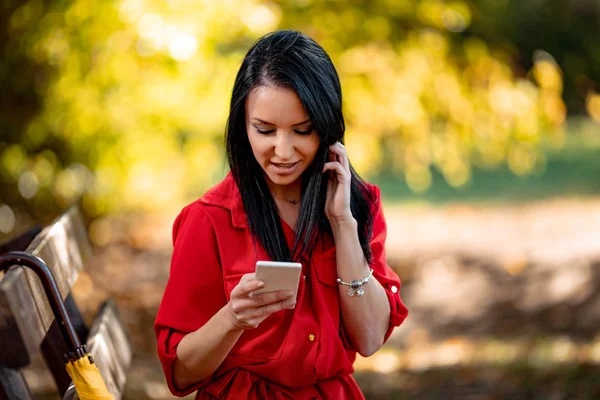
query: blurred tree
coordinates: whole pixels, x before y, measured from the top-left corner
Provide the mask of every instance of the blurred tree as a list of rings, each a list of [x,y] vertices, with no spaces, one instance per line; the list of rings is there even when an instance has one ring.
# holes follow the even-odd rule
[[[544,167],[543,145],[562,146],[566,111],[563,95],[579,114],[588,95],[588,109],[597,110],[593,82],[598,79],[597,24],[589,17],[563,22],[559,11],[541,12],[546,2],[524,5],[513,2],[481,1],[472,3],[427,0],[326,2],[297,0],[291,2],[167,0],[159,1],[40,0],[18,1],[5,0],[0,13],[0,130],[0,217],[26,212],[43,221],[80,197],[86,212],[92,217],[117,210],[154,210],[197,196],[224,172],[222,138],[232,84],[243,55],[257,38],[274,29],[291,28],[305,31],[326,48],[340,72],[344,90],[350,157],[359,171],[367,175],[388,167],[398,171],[414,191],[426,191],[431,183],[431,170],[438,169],[453,187],[468,184],[473,166],[491,168],[507,163],[513,172],[522,176]],[[537,40],[525,12],[535,19],[546,34]],[[571,74],[563,92],[563,61]],[[0,232],[8,233],[13,227],[0,223]],[[582,43],[572,47],[574,36]]]
[[[585,113],[585,101],[591,90],[600,91],[600,55],[598,51],[600,44],[600,2],[593,0],[563,0],[517,1],[473,0],[471,4],[477,18],[473,18],[473,23],[465,33],[478,36],[491,46],[509,49],[512,56],[512,63],[524,72],[530,69],[535,59],[534,54],[541,49],[551,54],[564,72],[564,98],[571,114]]]

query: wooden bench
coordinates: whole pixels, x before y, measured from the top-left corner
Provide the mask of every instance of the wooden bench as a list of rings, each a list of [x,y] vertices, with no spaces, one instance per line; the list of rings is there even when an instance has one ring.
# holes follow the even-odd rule
[[[90,329],[86,325],[71,292],[80,271],[84,270],[86,260],[91,256],[92,250],[84,223],[77,207],[72,207],[45,229],[35,228],[0,247],[1,254],[11,251],[24,251],[42,259],[51,271],[79,340],[87,345],[109,389],[116,399],[120,399],[125,386],[126,376],[132,357],[131,345],[114,302],[110,298],[101,306]],[[16,266],[11,268],[2,276],[0,271],[0,399],[34,399],[21,370],[31,364],[33,358],[40,351],[56,383],[58,394],[64,398],[76,398],[65,368],[64,354],[67,348],[41,283],[36,274],[27,268]]]

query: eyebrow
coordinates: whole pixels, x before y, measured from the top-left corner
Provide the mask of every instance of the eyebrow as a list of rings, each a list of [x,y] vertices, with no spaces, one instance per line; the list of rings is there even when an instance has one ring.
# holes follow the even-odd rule
[[[275,125],[275,124],[263,120],[258,118],[252,118],[252,119],[257,121],[266,125]],[[310,122],[310,119],[307,119],[307,120],[291,125],[293,126],[297,126],[302,125],[306,123]]]

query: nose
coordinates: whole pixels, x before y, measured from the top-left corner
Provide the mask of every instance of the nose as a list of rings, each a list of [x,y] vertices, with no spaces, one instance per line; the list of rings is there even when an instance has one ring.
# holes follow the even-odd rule
[[[287,161],[291,159],[294,153],[294,146],[293,141],[287,133],[279,133],[278,131],[276,138],[275,146],[274,151],[276,156],[282,161]]]

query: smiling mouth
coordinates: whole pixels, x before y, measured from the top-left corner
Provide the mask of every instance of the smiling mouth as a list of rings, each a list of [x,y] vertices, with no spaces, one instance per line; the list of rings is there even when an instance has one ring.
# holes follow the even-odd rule
[[[275,166],[282,168],[288,168],[292,167],[298,163],[299,162],[296,162],[292,163],[271,163]]]
[[[282,176],[288,176],[294,174],[294,173],[297,169],[297,167],[299,163],[299,161],[298,161],[294,163],[271,163],[271,171],[276,174]]]

